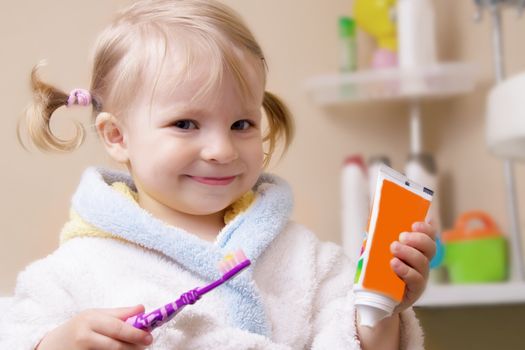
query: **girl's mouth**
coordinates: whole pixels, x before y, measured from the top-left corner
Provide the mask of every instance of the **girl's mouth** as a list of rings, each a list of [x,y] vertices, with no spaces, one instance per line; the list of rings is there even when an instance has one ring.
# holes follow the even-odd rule
[[[219,177],[208,177],[192,176],[188,176],[192,179],[200,183],[213,186],[224,186],[228,185],[234,181],[236,177],[237,176]]]

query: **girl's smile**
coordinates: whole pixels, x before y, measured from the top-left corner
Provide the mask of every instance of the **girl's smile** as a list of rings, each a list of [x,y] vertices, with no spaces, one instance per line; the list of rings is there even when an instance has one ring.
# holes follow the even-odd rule
[[[189,178],[202,184],[208,185],[211,186],[226,186],[230,184],[235,180],[237,176],[219,177],[208,177],[194,176],[188,175]]]

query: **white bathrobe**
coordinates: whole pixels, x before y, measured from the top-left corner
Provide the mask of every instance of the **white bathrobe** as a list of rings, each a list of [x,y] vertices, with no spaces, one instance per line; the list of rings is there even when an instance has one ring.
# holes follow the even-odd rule
[[[356,331],[352,287],[352,265],[336,244],[321,242],[307,229],[289,220],[291,209],[291,192],[286,183],[274,176],[263,175],[255,187],[256,199],[250,207],[225,226],[214,243],[205,242],[182,230],[162,223],[143,210],[127,196],[110,185],[122,181],[133,191],[131,179],[126,174],[91,168],[87,170],[73,199],[72,210],[77,219],[65,226],[65,231],[74,233],[51,255],[34,263],[19,275],[14,297],[0,315],[0,349],[31,350],[47,332],[81,311],[90,308],[109,308],[144,304],[148,312],[176,299],[181,293],[206,284],[219,276],[214,264],[225,252],[242,248],[253,265],[230,282],[202,297],[196,304],[188,306],[171,321],[153,331],[154,341],[150,349],[360,349]],[[410,308],[401,314],[401,343],[403,349],[423,349],[422,331],[413,312]]]

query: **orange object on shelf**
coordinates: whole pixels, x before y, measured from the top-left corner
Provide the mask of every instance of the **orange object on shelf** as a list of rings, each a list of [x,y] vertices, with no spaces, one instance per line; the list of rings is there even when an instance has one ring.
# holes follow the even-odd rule
[[[463,240],[486,238],[493,237],[501,235],[500,231],[493,219],[486,213],[482,211],[470,211],[461,215],[457,220],[453,229],[442,232],[442,240],[445,242],[451,242]],[[482,225],[479,227],[472,227],[472,225],[477,223]]]

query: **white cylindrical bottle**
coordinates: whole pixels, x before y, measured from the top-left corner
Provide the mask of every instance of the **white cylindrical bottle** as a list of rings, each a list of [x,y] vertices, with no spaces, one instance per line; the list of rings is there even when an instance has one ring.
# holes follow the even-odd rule
[[[399,65],[402,68],[416,68],[428,66],[437,62],[434,12],[433,5],[431,0],[397,0],[397,33],[398,43]]]
[[[423,185],[434,190],[434,198],[429,209],[428,217],[436,231],[436,253],[430,263],[431,268],[429,281],[432,283],[442,283],[446,281],[446,272],[443,267],[442,263],[444,256],[444,247],[441,238],[442,227],[440,214],[439,199],[439,192],[438,187],[439,179],[435,162],[431,154],[413,154],[409,156],[405,169],[406,176]]]
[[[434,192],[433,200],[429,210],[429,218],[432,222],[438,234],[441,232],[441,221],[439,211],[439,202],[438,179],[434,158],[429,154],[421,153],[423,154],[413,154],[409,156],[405,169],[405,173],[408,178],[433,190]]]
[[[343,249],[352,262],[357,263],[365,234],[369,212],[368,182],[365,165],[362,156],[358,155],[354,155],[346,158],[343,165],[341,181],[342,201],[342,237]]]
[[[427,90],[428,81],[425,77],[424,72],[427,71],[429,66],[433,66],[437,62],[436,51],[436,44],[434,22],[434,12],[431,0],[397,0],[397,28],[398,48],[399,66],[404,72],[401,86],[401,90],[407,94],[418,94],[423,93]]]
[[[369,192],[370,204],[373,200],[374,196],[378,178],[379,170],[382,165],[391,166],[390,159],[386,156],[380,155],[378,156],[374,156],[369,159],[368,164],[369,186]]]

